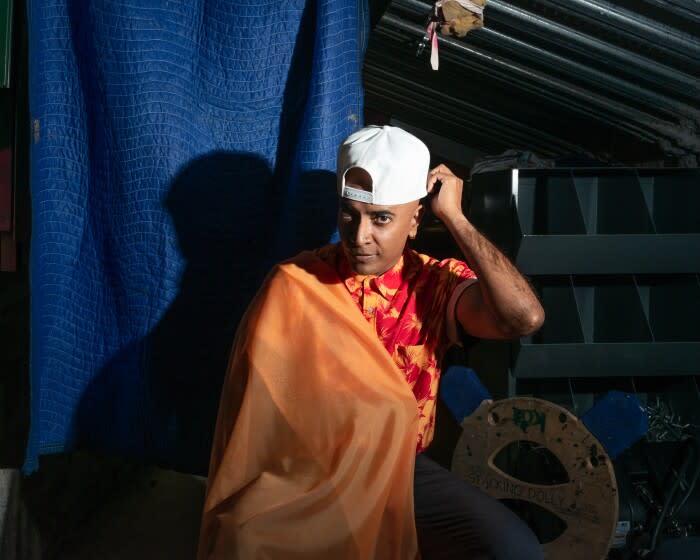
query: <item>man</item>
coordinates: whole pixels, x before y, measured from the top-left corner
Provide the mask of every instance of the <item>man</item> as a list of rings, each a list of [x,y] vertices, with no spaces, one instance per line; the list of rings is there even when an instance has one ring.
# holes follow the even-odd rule
[[[545,315],[534,293],[515,267],[471,225],[461,211],[462,183],[444,164],[429,171],[429,151],[419,139],[395,127],[366,127],[344,140],[338,155],[339,230],[341,243],[302,254],[274,269],[254,301],[239,328],[221,400],[200,537],[199,558],[466,558],[541,559],[541,548],[528,528],[503,505],[456,478],[422,454],[432,440],[440,362],[448,346],[457,340],[457,325],[473,336],[496,340],[528,335],[540,327]],[[446,225],[470,265],[452,258],[440,262],[406,248],[407,239],[415,237],[424,208],[421,201],[426,196],[434,214]]]

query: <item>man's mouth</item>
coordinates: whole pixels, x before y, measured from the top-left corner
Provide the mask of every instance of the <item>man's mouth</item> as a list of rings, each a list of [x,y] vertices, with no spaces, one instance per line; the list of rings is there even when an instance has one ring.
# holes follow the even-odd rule
[[[369,254],[351,253],[351,257],[355,260],[361,262],[365,262],[369,260],[375,256],[373,254]]]

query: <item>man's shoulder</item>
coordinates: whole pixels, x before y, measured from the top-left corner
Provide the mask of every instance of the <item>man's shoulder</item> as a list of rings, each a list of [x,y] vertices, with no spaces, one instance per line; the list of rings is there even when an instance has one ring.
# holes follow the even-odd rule
[[[432,256],[409,249],[407,253],[409,265],[422,272],[430,274],[447,274],[454,273],[459,275],[463,275],[473,273],[467,264],[461,260],[454,258],[450,258],[438,259]]]
[[[332,245],[328,245],[318,249],[312,250],[305,250],[290,258],[277,264],[272,270],[270,274],[272,277],[279,276],[293,277],[306,276],[311,276],[323,282],[333,281],[337,280],[335,270],[333,266],[334,250]]]
[[[312,251],[316,256],[316,257],[330,265],[335,267],[336,260],[338,255],[339,247],[339,243],[329,243]]]

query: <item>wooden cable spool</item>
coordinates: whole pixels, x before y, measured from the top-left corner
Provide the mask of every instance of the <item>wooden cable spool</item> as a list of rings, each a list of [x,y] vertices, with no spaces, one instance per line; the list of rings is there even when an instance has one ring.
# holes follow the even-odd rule
[[[562,407],[541,399],[519,397],[494,402],[485,400],[462,424],[463,432],[455,450],[452,467],[454,473],[497,499],[514,499],[536,504],[558,517],[566,523],[566,531],[550,542],[543,544],[545,560],[593,560],[606,558],[615,532],[618,515],[618,493],[612,462],[600,443],[578,418]],[[505,473],[494,464],[494,459],[503,448],[516,441],[530,441],[545,447],[559,459],[568,476],[568,481],[562,484],[544,485],[525,482]]]

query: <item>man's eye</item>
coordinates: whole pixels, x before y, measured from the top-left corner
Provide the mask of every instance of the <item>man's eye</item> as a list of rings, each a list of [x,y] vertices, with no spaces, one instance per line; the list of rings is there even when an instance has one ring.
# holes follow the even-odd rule
[[[377,223],[381,225],[387,224],[391,222],[391,217],[387,215],[376,215],[374,219],[376,223]]]
[[[341,211],[341,217],[342,221],[348,223],[352,221],[352,216],[348,213],[343,211],[342,213]]]

